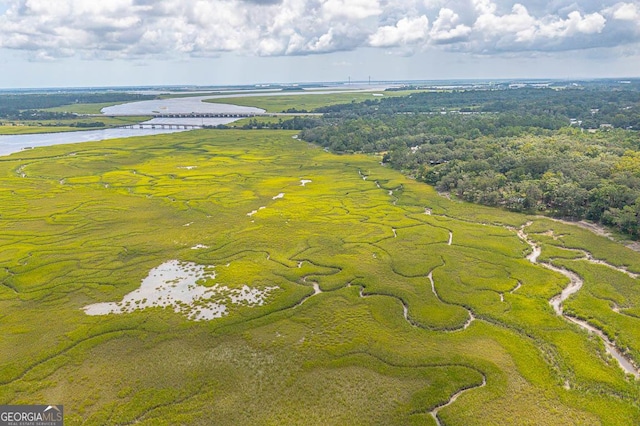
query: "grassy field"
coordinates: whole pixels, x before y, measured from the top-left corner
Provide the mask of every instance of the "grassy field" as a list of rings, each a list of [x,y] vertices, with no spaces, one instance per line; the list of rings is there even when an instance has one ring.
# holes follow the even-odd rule
[[[44,111],[57,112],[67,113],[84,114],[100,114],[102,109],[110,106],[122,104],[124,102],[110,102],[108,103],[82,103],[66,105],[61,106],[52,108],[44,109]]]
[[[328,94],[319,92],[315,94],[296,94],[272,96],[266,95],[261,95],[242,97],[222,98],[207,100],[205,102],[218,103],[225,103],[260,108],[272,113],[279,113],[284,112],[290,109],[295,109],[299,111],[304,110],[311,112],[319,107],[378,99],[380,95],[388,97],[405,96],[413,92],[411,91],[397,91],[387,92],[382,90],[377,92],[333,93]]]
[[[158,98],[163,99],[183,98],[188,97],[213,96],[225,96],[239,94],[243,94],[252,93],[251,90],[226,90],[220,91],[212,90],[214,91],[194,92],[188,92],[178,93],[164,94],[158,95]],[[270,93],[279,92],[283,91],[280,89],[270,89],[259,92],[265,94]]]
[[[113,127],[117,127],[125,125],[138,123],[149,119],[151,117],[138,116],[140,117],[90,117],[61,120],[22,121],[16,121],[0,124],[0,135],[14,135],[27,134],[50,133],[89,130],[96,130]],[[98,122],[104,123],[104,126],[99,126],[77,127],[78,123],[84,124],[88,123],[91,124]]]
[[[436,194],[433,189],[380,165],[377,158],[355,155],[338,156],[293,138],[293,131],[202,130],[178,134],[39,148],[0,158],[0,334],[0,404],[64,404],[66,424],[201,424],[436,425],[430,413],[464,390],[452,404],[437,410],[442,424],[625,425],[640,424],[640,382],[623,374],[595,337],[555,315],[548,301],[568,283],[566,277],[524,259],[530,248],[515,231],[529,222],[527,233],[542,246],[543,260],[577,271],[585,280],[585,289],[567,302],[567,311],[601,325],[640,363],[640,290],[637,280],[616,269],[583,261],[581,250],[612,264],[640,272],[640,254],[573,226],[449,200]],[[262,305],[218,299],[227,306],[226,316],[195,322],[176,309],[158,307],[102,316],[88,316],[82,308],[95,303],[116,302],[137,289],[153,269],[173,259],[207,267],[216,274],[198,283],[212,290],[224,286],[231,291],[273,288]],[[610,310],[613,302],[622,314]]]

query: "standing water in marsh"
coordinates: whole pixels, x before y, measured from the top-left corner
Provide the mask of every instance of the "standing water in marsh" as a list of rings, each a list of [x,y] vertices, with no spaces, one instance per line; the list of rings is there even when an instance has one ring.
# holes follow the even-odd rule
[[[177,260],[170,260],[151,270],[146,278],[142,280],[140,288],[129,293],[119,302],[97,303],[83,307],[86,314],[93,315],[122,314],[153,307],[172,308],[175,312],[185,314],[189,319],[197,321],[219,318],[228,314],[227,306],[229,302],[236,305],[255,306],[262,306],[270,293],[279,287],[253,288],[246,285],[239,289],[234,289],[216,284],[210,287],[199,284],[200,282],[214,280],[216,275],[212,267],[207,267],[190,262],[181,262]]]

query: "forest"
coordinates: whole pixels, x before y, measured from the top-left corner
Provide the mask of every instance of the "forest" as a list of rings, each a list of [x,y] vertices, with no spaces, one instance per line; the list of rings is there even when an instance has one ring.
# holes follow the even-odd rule
[[[302,139],[324,146],[334,152],[380,153],[385,163],[435,187],[442,192],[453,194],[464,200],[521,212],[546,214],[555,217],[590,220],[614,227],[635,238],[640,234],[640,85],[634,81],[627,84],[597,84],[559,88],[505,88],[494,90],[458,90],[415,93],[405,97],[386,98],[322,108],[317,111],[326,113],[322,121],[307,122],[301,134]]]

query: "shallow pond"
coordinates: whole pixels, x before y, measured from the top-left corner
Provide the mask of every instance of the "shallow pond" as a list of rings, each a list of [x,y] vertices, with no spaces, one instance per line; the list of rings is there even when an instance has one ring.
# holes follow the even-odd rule
[[[192,320],[211,320],[228,314],[227,305],[262,306],[270,293],[279,287],[256,288],[245,285],[240,288],[231,288],[218,284],[210,286],[201,285],[202,281],[211,281],[215,279],[216,275],[213,267],[199,265],[192,262],[181,262],[177,260],[172,260],[164,263],[150,271],[147,277],[143,279],[139,288],[125,295],[121,301],[91,304],[83,308],[86,314],[93,315],[121,314],[153,307],[172,308],[174,312],[183,314]]]

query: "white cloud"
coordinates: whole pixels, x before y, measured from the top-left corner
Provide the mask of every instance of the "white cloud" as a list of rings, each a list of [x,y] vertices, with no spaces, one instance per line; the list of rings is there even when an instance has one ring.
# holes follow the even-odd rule
[[[322,11],[326,18],[330,20],[337,18],[346,18],[355,20],[359,20],[379,15],[381,12],[379,5],[378,0],[326,0],[322,5]]]
[[[614,20],[631,21],[636,21],[640,20],[640,8],[638,5],[631,3],[618,3],[611,7],[604,10],[604,13],[611,16]]]
[[[459,15],[452,10],[447,8],[442,8],[439,13],[438,17],[434,23],[429,35],[433,41],[437,43],[449,43],[466,39],[472,30],[469,26],[459,23],[460,19]]]
[[[496,11],[497,7],[495,3],[491,2],[491,0],[473,0],[472,2],[476,11],[481,15],[493,15]]]
[[[578,11],[569,12],[567,19],[554,21],[547,24],[540,24],[540,28],[539,32],[542,36],[551,37],[563,37],[573,35],[578,33],[587,34],[592,34],[601,32],[604,28],[606,20],[603,16],[598,13],[595,13],[583,16]]]
[[[606,24],[606,19],[599,13],[588,14],[583,16],[579,11],[571,11],[565,20],[558,16],[552,16],[536,17],[532,16],[524,5],[518,3],[514,4],[510,13],[502,15],[495,14],[496,8],[487,6],[487,0],[478,0],[483,2],[482,10],[488,11],[479,15],[473,27],[476,36],[483,41],[477,44],[485,46],[492,41],[502,50],[515,50],[524,48],[528,50],[534,49],[545,50],[552,42],[554,47],[559,43],[565,42],[568,49],[576,42],[571,37],[581,37],[602,32]],[[586,40],[584,37],[578,40]]]
[[[305,39],[299,33],[295,33],[290,36],[284,53],[288,55],[294,54],[300,52],[304,50],[305,43]]]
[[[331,29],[326,33],[321,35],[321,36],[309,43],[309,50],[312,52],[316,52],[320,53],[323,52],[327,52],[333,50],[334,40],[333,29]]]
[[[414,44],[423,41],[427,38],[428,32],[429,21],[427,17],[423,15],[415,18],[404,18],[400,20],[393,26],[385,26],[378,28],[376,32],[369,37],[369,44],[374,47],[383,47],[400,46]]]
[[[520,4],[515,4],[510,14],[498,15],[494,14],[495,8],[482,7],[487,12],[481,14],[477,19],[474,25],[474,30],[486,38],[490,38],[496,36],[503,36],[515,34],[518,41],[530,37],[535,30],[536,24],[536,19],[530,16],[527,8]]]
[[[82,58],[126,58],[143,59],[149,57],[177,58],[211,56],[230,51],[243,55],[301,55],[353,50],[362,47],[390,48],[405,52],[415,51],[417,47],[443,45],[445,49],[487,54],[497,52],[567,50],[603,46],[640,44],[640,7],[638,3],[603,0],[601,5],[590,2],[581,6],[566,0],[543,4],[537,0],[405,0],[59,0],[2,0],[0,11],[0,48],[29,51],[35,59],[74,56]]]

